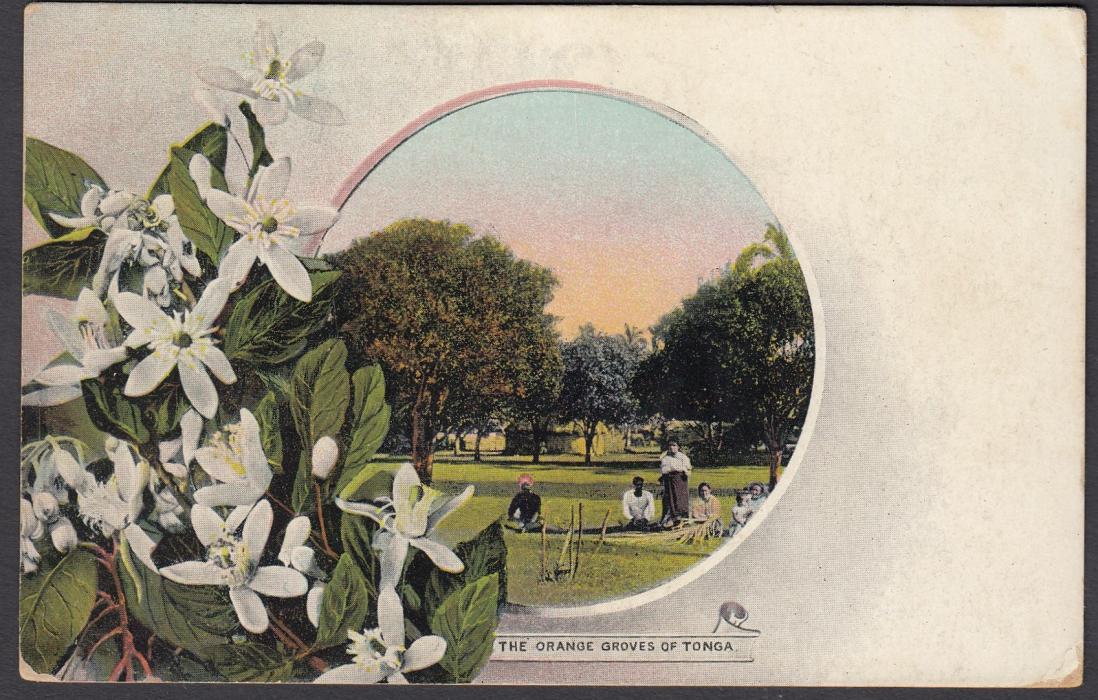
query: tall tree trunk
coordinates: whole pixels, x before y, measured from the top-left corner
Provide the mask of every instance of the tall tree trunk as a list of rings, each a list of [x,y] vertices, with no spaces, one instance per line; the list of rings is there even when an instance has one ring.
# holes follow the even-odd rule
[[[481,448],[482,436],[483,432],[481,428],[478,428],[474,446],[474,462],[481,462]]]
[[[769,491],[773,492],[777,482],[777,470],[781,467],[783,455],[783,449],[780,444],[775,448],[771,447],[771,454],[769,476]]]
[[[589,465],[592,464],[592,450],[593,442],[596,432],[597,424],[596,422],[596,427],[592,429],[584,429],[585,449],[585,465]]]
[[[429,419],[427,405],[430,398],[422,391],[412,408],[411,415],[412,424],[411,451],[412,462],[423,484],[430,484],[432,479],[435,430]]]
[[[627,424],[625,430],[623,440],[623,448],[626,453],[631,453],[632,451],[631,439],[632,429],[632,424]]]
[[[540,464],[540,457],[541,447],[544,443],[547,430],[547,426],[535,420],[531,422],[532,452],[532,464]]]

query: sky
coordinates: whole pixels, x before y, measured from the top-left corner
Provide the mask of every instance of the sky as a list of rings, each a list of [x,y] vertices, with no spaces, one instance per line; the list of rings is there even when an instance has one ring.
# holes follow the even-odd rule
[[[548,310],[560,318],[558,329],[568,338],[586,321],[605,331],[619,332],[626,323],[646,329],[696,289],[698,282],[734,258],[745,244],[761,239],[767,223],[777,220],[747,179],[725,155],[692,131],[647,108],[609,97],[568,91],[538,91],[500,97],[456,111],[416,133],[387,156],[348,200],[339,223],[330,231],[321,250],[331,252],[400,218],[425,217],[469,224],[477,233],[497,236],[519,256],[552,268],[561,284]]]

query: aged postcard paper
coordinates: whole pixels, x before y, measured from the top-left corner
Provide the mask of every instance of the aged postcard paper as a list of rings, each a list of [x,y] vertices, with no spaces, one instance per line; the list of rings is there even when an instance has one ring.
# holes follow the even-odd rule
[[[391,7],[40,3],[26,8],[19,642],[23,677],[39,681],[984,686],[1077,686],[1082,676],[1085,14],[1069,9],[614,7]]]

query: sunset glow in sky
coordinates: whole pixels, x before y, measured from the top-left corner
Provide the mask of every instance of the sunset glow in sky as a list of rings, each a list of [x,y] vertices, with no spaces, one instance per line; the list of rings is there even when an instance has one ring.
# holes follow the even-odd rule
[[[696,289],[698,282],[733,259],[744,245],[761,239],[767,222],[777,221],[755,190],[725,155],[688,129],[651,110],[610,97],[566,91],[545,91],[508,95],[459,110],[426,127],[392,152],[353,194],[323,245],[324,253],[342,249],[355,237],[365,235],[401,218],[422,217],[460,222],[505,241],[519,256],[552,268],[561,283],[549,310],[561,318],[559,329],[568,338],[587,320],[607,331],[620,331],[626,323],[646,328]]]

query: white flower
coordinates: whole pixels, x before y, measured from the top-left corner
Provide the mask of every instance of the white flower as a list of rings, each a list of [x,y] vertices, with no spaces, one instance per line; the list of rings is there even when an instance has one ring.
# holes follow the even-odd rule
[[[121,532],[132,550],[144,564],[154,571],[158,570],[151,557],[155,543],[137,522],[143,509],[143,493],[149,480],[149,466],[143,461],[135,461],[133,447],[108,435],[105,441],[104,449],[114,465],[114,474],[105,482],[100,482],[74,460],[58,460],[58,469],[65,480],[77,493],[81,517],[87,524],[107,537],[111,537],[116,532]]]
[[[195,410],[208,418],[213,417],[218,406],[218,394],[205,368],[213,372],[223,383],[230,384],[236,382],[236,376],[224,353],[214,345],[211,335],[215,329],[213,325],[227,301],[232,285],[225,280],[217,279],[208,285],[194,308],[180,316],[170,317],[151,301],[133,293],[120,293],[114,301],[120,314],[134,329],[124,343],[133,349],[147,344],[152,352],[139,362],[130,373],[124,392],[128,396],[142,396],[151,392],[164,381],[173,369],[177,369],[185,393]]]
[[[240,423],[226,426],[211,437],[208,445],[195,451],[194,456],[206,473],[221,483],[201,488],[195,494],[195,501],[209,507],[232,505],[236,506],[251,505],[261,498],[270,484],[273,475],[262,445],[258,424],[252,413],[246,409],[240,409]]]
[[[337,461],[339,455],[338,446],[333,438],[329,436],[322,436],[315,444],[312,451],[311,459],[313,476],[320,480],[324,480],[329,476]]]
[[[197,71],[197,75],[203,82],[221,89],[241,94],[254,100],[256,116],[263,125],[276,125],[285,121],[289,110],[310,121],[323,124],[339,125],[345,121],[339,108],[327,101],[301,92],[290,85],[313,72],[318,66],[324,54],[324,45],[318,41],[309,42],[293,53],[288,59],[281,56],[275,37],[266,22],[260,21],[257,25],[254,48],[249,57],[249,76],[245,77],[231,69],[219,66],[204,66]]]
[[[435,530],[442,520],[472,496],[475,488],[470,485],[460,494],[452,499],[440,501],[443,495],[440,491],[422,484],[413,466],[405,462],[394,477],[392,498],[379,499],[381,506],[365,503],[349,502],[337,497],[335,501],[342,510],[371,518],[384,528],[375,535],[374,546],[382,551],[380,588],[394,587],[401,573],[409,545],[415,547],[426,553],[436,566],[447,572],[458,573],[464,569],[464,565],[454,552],[435,538]]]
[[[125,359],[128,353],[127,349],[113,342],[107,333],[108,317],[105,307],[92,290],[85,288],[80,292],[73,314],[69,319],[49,308],[44,309],[45,319],[67,352],[76,360],[77,364],[55,364],[39,372],[33,379],[44,386],[54,388],[72,387],[72,399],[81,394],[79,385],[81,381],[99,376],[107,368]],[[55,392],[52,396],[28,394],[22,401],[27,405],[56,405],[50,400],[64,396]]]
[[[338,218],[338,211],[330,206],[312,205],[296,206],[283,197],[290,177],[291,165],[289,158],[283,157],[258,170],[248,191],[239,196],[209,187],[210,164],[204,156],[195,154],[190,163],[190,172],[209,208],[227,225],[242,236],[232,245],[219,265],[219,276],[240,284],[246,277],[257,259],[266,266],[277,283],[291,296],[305,302],[311,301],[312,285],[306,269],[297,256],[305,239],[332,226]]]
[[[40,555],[33,541],[44,537],[45,529],[41,522],[36,516],[31,501],[24,497],[20,499],[20,556],[21,572],[27,574],[37,571]]]
[[[159,476],[151,472],[148,486],[148,490],[153,497],[153,510],[150,519],[155,520],[159,526],[167,532],[179,533],[187,529],[180,516],[184,514],[185,510],[170,489],[162,484]]]
[[[327,574],[316,564],[315,553],[306,543],[311,531],[311,524],[308,516],[298,516],[291,520],[286,529],[284,536],[283,543],[277,558],[284,564],[292,567],[312,578],[319,579],[327,579]]]
[[[390,683],[407,683],[404,672],[410,672],[431,666],[439,662],[445,654],[447,643],[442,637],[434,635],[423,636],[415,640],[409,647],[405,648],[405,639],[403,610],[396,592],[390,588],[383,590],[378,599],[378,613],[379,629],[365,629],[361,634],[349,629],[348,636],[351,642],[346,651],[355,659],[350,663],[333,668],[320,675],[315,682],[329,684],[361,684],[376,683],[384,680]]]
[[[158,444],[159,457],[162,464],[167,472],[178,479],[185,480],[189,479],[189,467],[197,449],[204,423],[202,416],[195,409],[190,409],[183,416],[180,422],[181,430],[181,436],[175,439],[162,441]]]
[[[79,229],[95,226],[105,231],[109,231],[119,215],[129,207],[136,198],[133,194],[118,190],[112,190],[108,191],[97,185],[92,185],[82,196],[80,205],[81,213],[80,217],[66,217],[53,213],[49,214],[50,218],[59,224],[74,229]]]
[[[74,527],[67,517],[61,515],[57,498],[49,492],[38,492],[33,494],[31,499],[33,514],[48,532],[55,549],[60,552],[66,552],[76,546],[78,538]]]
[[[294,597],[306,595],[309,583],[303,574],[286,566],[259,566],[274,518],[270,505],[265,499],[249,509],[245,506],[236,508],[224,522],[212,508],[197,503],[191,510],[191,522],[198,539],[207,549],[207,560],[185,562],[165,567],[160,571],[164,577],[182,584],[227,586],[237,617],[247,631],[258,634],[266,631],[269,625],[268,614],[259,594],[275,597]],[[237,534],[242,513],[246,513],[241,534]]]
[[[309,591],[306,602],[306,611],[308,619],[314,627],[319,627],[321,606],[326,588],[326,584],[322,581],[318,581],[313,584]]]

